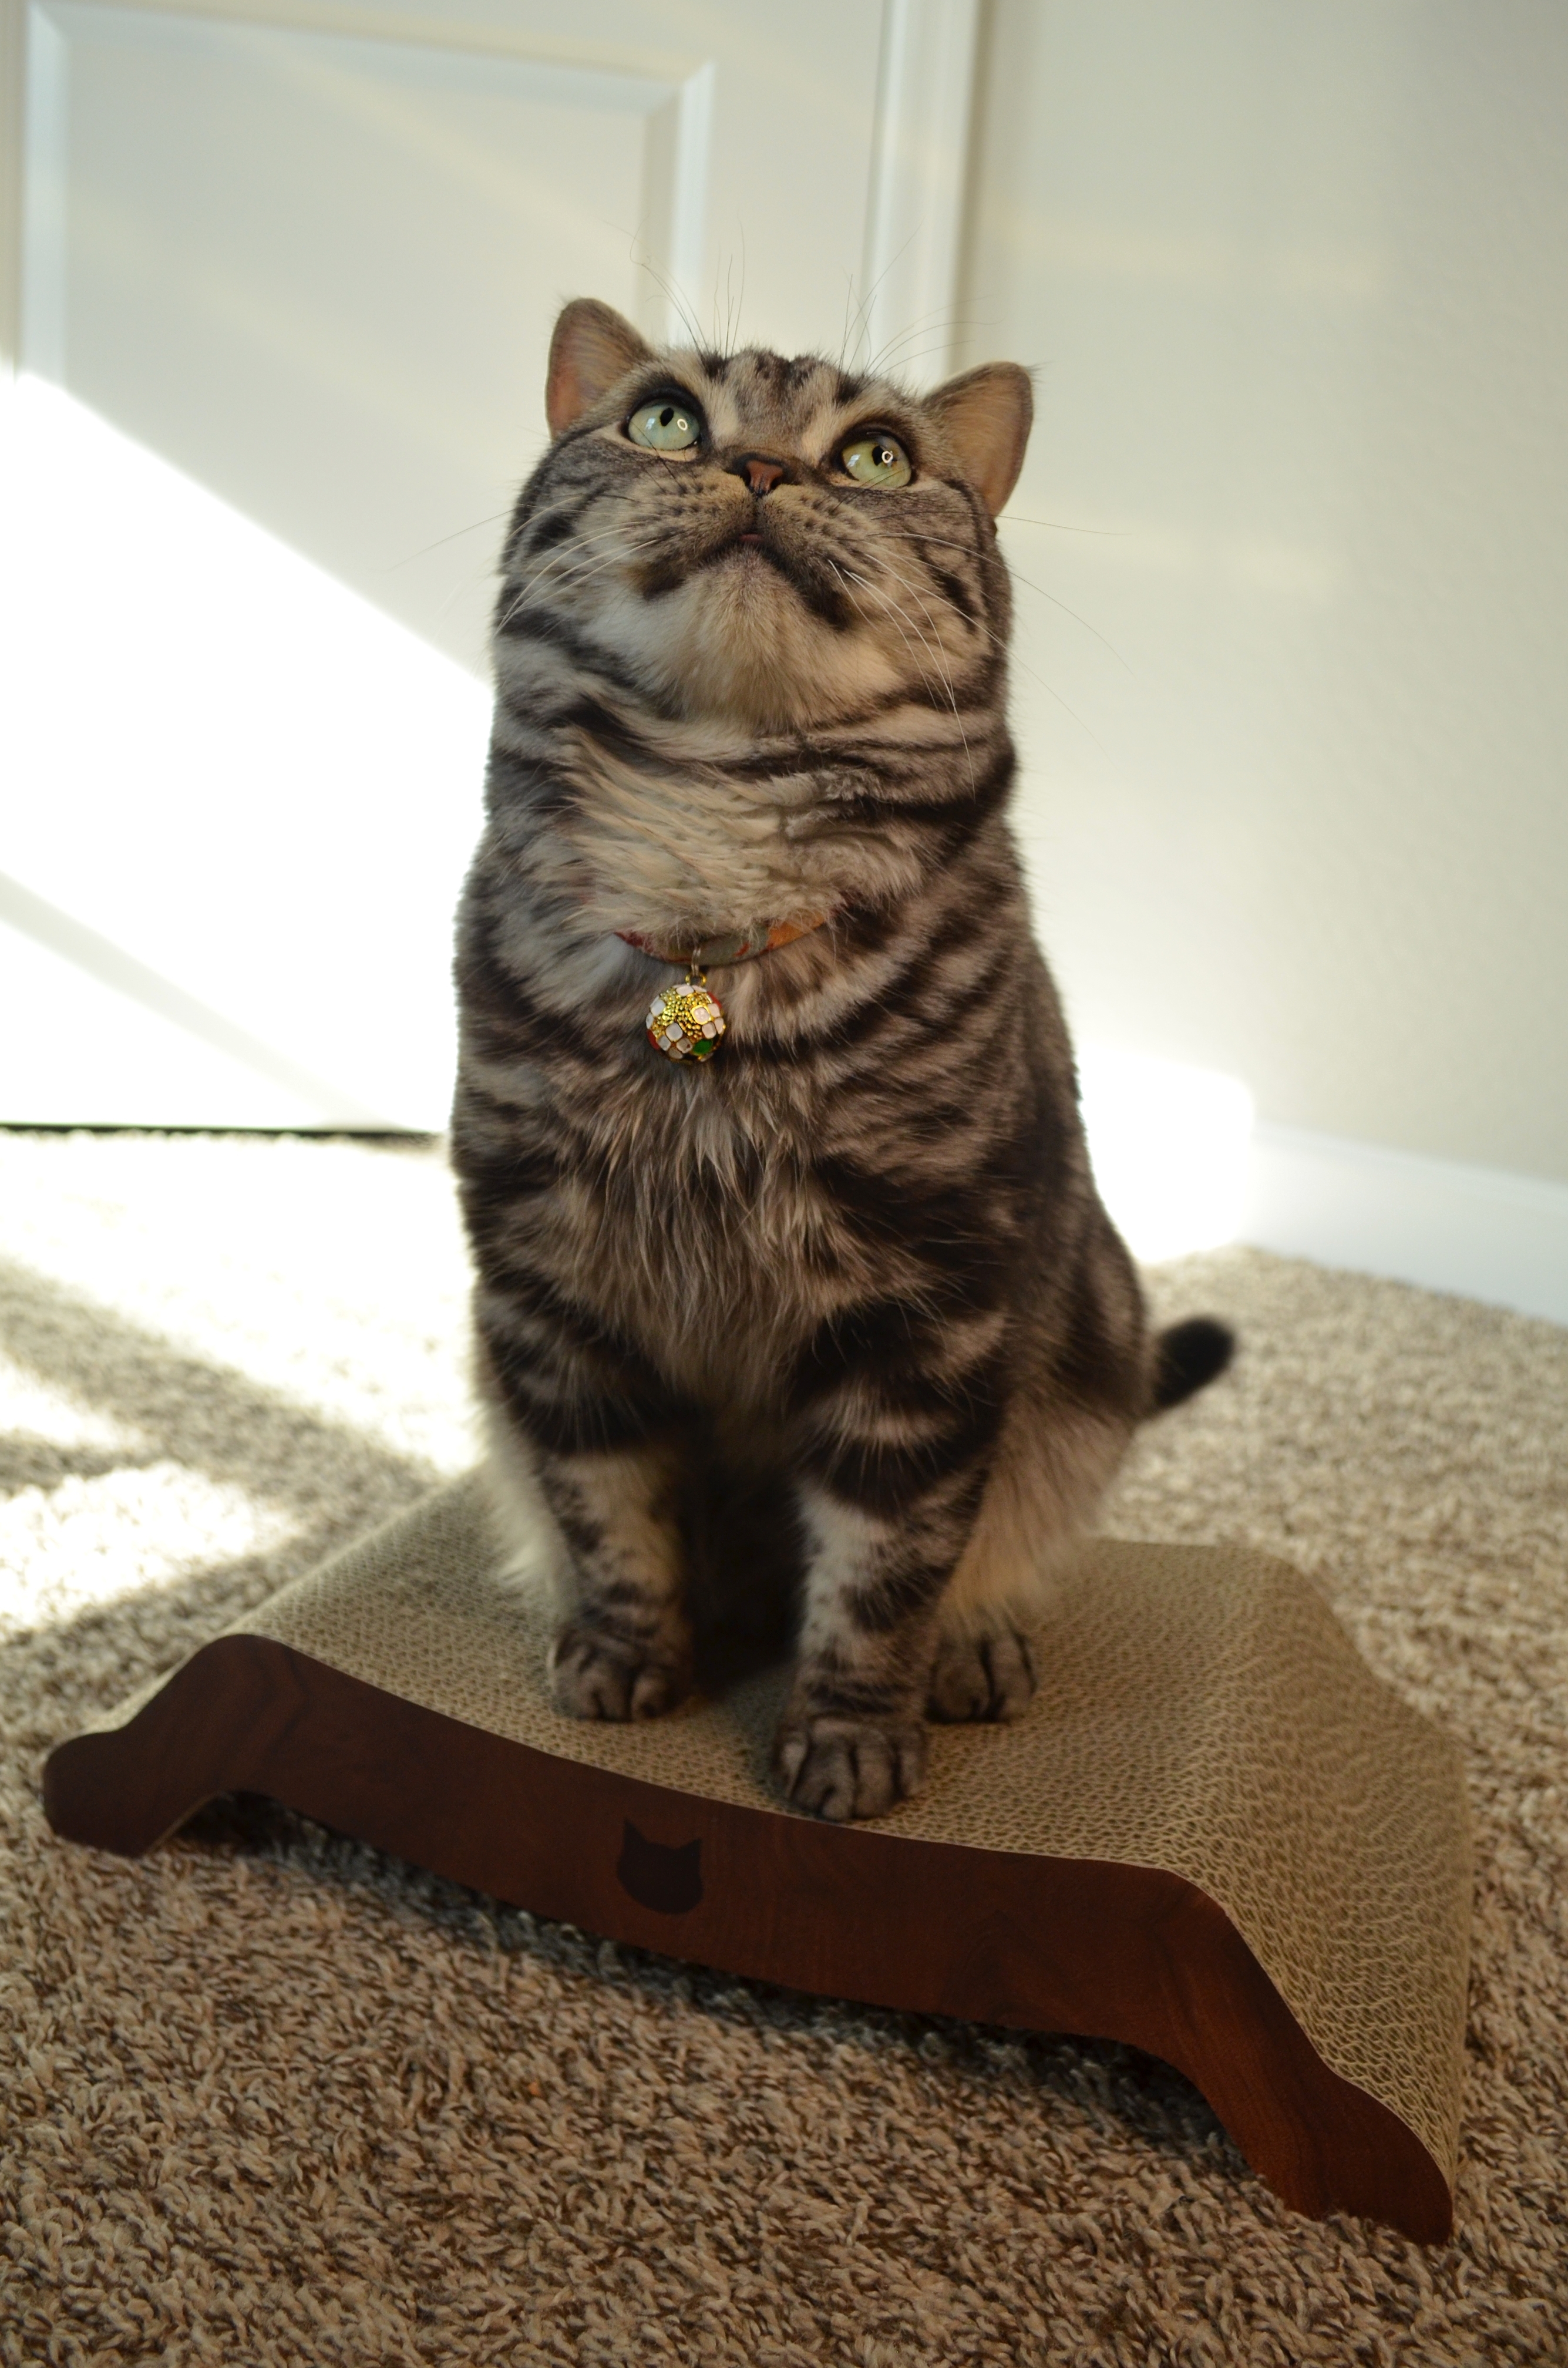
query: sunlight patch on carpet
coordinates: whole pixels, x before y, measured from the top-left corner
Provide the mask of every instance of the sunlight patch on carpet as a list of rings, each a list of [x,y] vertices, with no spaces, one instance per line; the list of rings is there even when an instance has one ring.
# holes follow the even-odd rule
[[[60,1624],[80,1611],[153,1588],[165,1588],[219,1566],[270,1552],[285,1542],[298,1525],[286,1515],[258,1504],[238,1486],[216,1483],[176,1463],[165,1462],[65,1479],[53,1487],[28,1486],[0,1506],[0,1634]]]

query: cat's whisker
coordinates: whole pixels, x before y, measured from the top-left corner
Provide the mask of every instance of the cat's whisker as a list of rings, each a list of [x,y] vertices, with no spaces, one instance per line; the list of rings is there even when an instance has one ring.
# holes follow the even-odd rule
[[[1114,539],[1129,539],[1133,529],[1099,529],[1069,522],[1046,520],[1030,518],[1008,508],[1004,515],[1008,524],[1018,524],[1057,531]]]
[[[889,564],[884,559],[877,563],[904,589],[921,609],[938,647],[946,654],[937,621],[919,591],[910,581]],[[971,622],[954,602],[938,593],[937,597],[969,627]],[[957,714],[956,698],[953,694],[950,675],[946,675],[950,696],[954,696],[954,710]]]
[[[730,279],[727,272],[726,284],[726,342],[722,349],[727,357],[733,357],[744,313],[747,261],[747,254],[744,226],[743,222],[739,227],[741,248],[741,271],[740,289],[732,312],[729,305]],[[734,260],[732,254],[731,270]]]
[[[895,602],[865,578],[847,571],[851,581],[857,582],[885,608],[914,655],[913,644],[908,637],[913,630],[930,656],[930,645]],[[953,685],[949,677],[937,659],[933,659],[941,687],[945,691],[951,708],[972,778],[972,761]],[[929,691],[934,687],[916,660],[917,668]]]
[[[973,758],[951,676],[945,666],[938,666],[961,743],[972,789],[975,779]],[[917,606],[921,607],[936,634],[935,621],[918,595],[912,592]]]
[[[858,309],[856,319],[857,341],[865,339],[868,330],[870,308],[880,289],[911,245],[916,233],[912,234],[892,256],[867,290]],[[868,357],[863,366],[868,375],[875,375],[875,357]],[[841,351],[840,361],[842,367],[844,357]]]
[[[915,627],[906,609],[888,592],[861,571],[849,567],[846,562],[844,571],[847,578],[876,602],[882,610],[895,619],[906,632],[915,633],[927,658],[936,669],[945,690],[951,687],[939,653],[939,645],[934,644],[930,637]]]
[[[915,666],[917,677],[930,696],[935,694],[937,685],[926,672],[916,651],[915,643],[893,606],[861,576],[830,560],[827,564],[842,582],[858,586],[871,597],[890,616]]]
[[[899,360],[900,350],[920,335],[937,336],[939,345],[927,350],[947,350],[956,331],[973,327],[976,324],[955,311],[937,305],[920,314],[869,356],[865,365],[868,375],[881,376],[891,369],[909,368],[909,358]]]
[[[617,536],[624,536],[626,529],[625,520],[617,520],[612,524],[587,533],[574,537],[560,545],[549,547],[548,555],[537,564],[530,563],[532,580],[541,581],[555,568],[578,552]]]
[[[455,541],[506,519],[511,513],[501,512],[472,523],[445,536],[441,537],[398,560],[390,563],[389,572],[395,572]]]
[[[892,620],[913,655],[916,640],[934,670],[934,679],[916,660],[922,680],[932,692],[939,687],[952,706],[956,717],[958,712],[952,684],[926,636],[915,625],[905,610],[885,592],[854,571],[845,570],[849,581],[856,584],[881,607]]]
[[[579,559],[578,564],[565,569],[552,588],[558,590],[574,589],[582,583],[620,561],[630,559],[647,550],[657,548],[667,542],[667,535],[661,529],[631,541],[620,541],[613,550],[599,552],[596,557]],[[549,571],[541,571],[533,580],[536,585],[542,585]]]
[[[1062,609],[1098,640],[1131,674],[1135,669],[1099,630],[1058,598],[1022,575],[1015,565],[1009,564],[1009,575],[1013,582],[1023,585]],[[921,547],[959,550],[972,556],[972,546],[957,540],[936,537],[917,531],[892,530],[888,539],[908,541]]]
[[[665,539],[662,532],[656,532],[635,542],[622,545],[588,564],[573,568],[551,584],[551,564],[547,564],[525,579],[510,604],[500,613],[498,622],[509,622],[547,589],[555,593],[577,589],[585,581],[619,561],[633,557],[642,551],[654,548]],[[618,528],[606,532],[623,533],[625,529]]]
[[[549,556],[539,562],[528,564],[528,573],[523,579],[524,586],[543,586],[554,579],[559,584],[566,579],[561,574],[574,559],[590,548],[613,538],[624,536],[624,525],[619,521],[615,526],[575,540],[550,552]]]
[[[585,505],[574,502],[563,502],[551,505],[532,515],[527,522],[528,532],[530,536],[551,520],[561,517],[569,510],[581,510],[585,507],[591,510],[593,504]],[[580,538],[574,535],[568,539],[568,545]],[[515,555],[519,557],[528,555],[525,550]],[[545,549],[552,550],[560,546],[550,544]]]
[[[651,250],[638,233],[633,233],[630,248],[634,268],[642,270],[655,284],[681,322],[693,347],[700,347],[703,342],[699,327],[682,292],[667,274],[653,260]]]
[[[982,632],[1009,666],[1019,666],[1058,704],[1108,757],[1109,754],[1098,737],[1054,688],[1026,661],[1020,658],[992,628],[976,620],[974,628]],[[955,606],[937,591],[937,596],[950,607]],[[896,572],[890,569],[897,581]]]

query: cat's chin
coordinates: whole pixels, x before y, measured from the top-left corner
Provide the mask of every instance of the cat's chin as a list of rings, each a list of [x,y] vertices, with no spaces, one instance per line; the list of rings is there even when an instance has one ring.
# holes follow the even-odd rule
[[[633,636],[641,668],[659,680],[661,689],[689,714],[740,724],[758,733],[792,732],[837,721],[898,688],[896,671],[869,632],[830,623],[814,612],[782,566],[757,547],[734,543],[640,619]]]

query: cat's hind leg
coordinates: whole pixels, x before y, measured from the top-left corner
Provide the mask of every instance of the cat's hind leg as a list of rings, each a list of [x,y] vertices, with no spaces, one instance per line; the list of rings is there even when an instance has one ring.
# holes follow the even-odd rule
[[[1024,1715],[1036,1691],[1038,1639],[1097,1503],[1125,1451],[1132,1424],[1118,1414],[1040,1403],[1030,1396],[1013,1402],[974,1528],[939,1604],[927,1700],[928,1715],[940,1721],[1009,1721]]]
[[[942,1722],[1005,1722],[1021,1717],[1032,1702],[1038,1681],[1032,1637],[1034,1624],[1021,1607],[996,1609],[961,1628],[948,1623],[940,1627],[928,1687],[927,1715]]]

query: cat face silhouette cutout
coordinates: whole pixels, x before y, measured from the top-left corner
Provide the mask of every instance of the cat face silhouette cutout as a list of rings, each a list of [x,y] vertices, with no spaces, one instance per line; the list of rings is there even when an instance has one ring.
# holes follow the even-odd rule
[[[700,1867],[701,1838],[673,1848],[646,1839],[631,1820],[625,1821],[623,1841],[616,1873],[623,1889],[637,1904],[661,1914],[684,1914],[695,1907],[704,1896]]]

